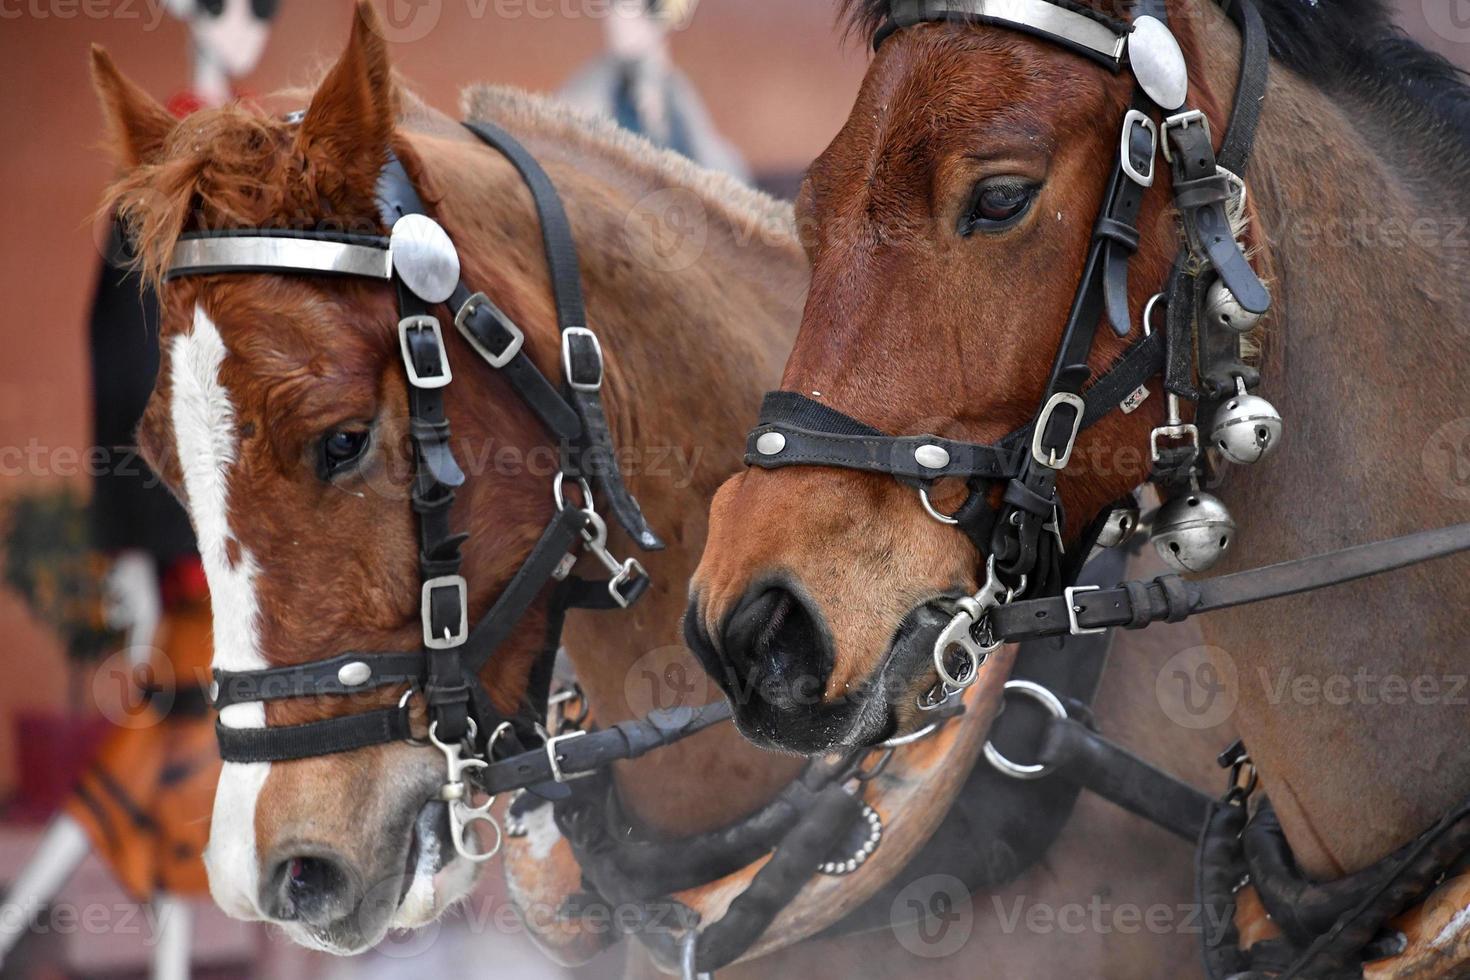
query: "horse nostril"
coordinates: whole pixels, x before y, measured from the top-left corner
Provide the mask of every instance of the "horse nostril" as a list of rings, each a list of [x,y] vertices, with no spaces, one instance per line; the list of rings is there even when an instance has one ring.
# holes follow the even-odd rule
[[[331,856],[320,854],[290,855],[277,863],[267,883],[262,907],[271,917],[281,921],[303,921],[315,924],[325,924],[350,913],[357,903],[351,877],[341,862]]]
[[[776,709],[785,710],[809,709],[820,703],[832,670],[831,648],[817,615],[803,598],[788,589],[776,586],[746,597],[727,622],[725,629],[725,651],[735,669],[746,674],[744,688]]]

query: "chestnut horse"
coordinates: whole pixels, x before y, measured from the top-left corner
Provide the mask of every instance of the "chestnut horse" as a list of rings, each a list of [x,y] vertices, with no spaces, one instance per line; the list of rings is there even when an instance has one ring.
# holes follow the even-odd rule
[[[139,439],[198,525],[215,594],[218,664],[300,664],[345,649],[395,649],[417,636],[419,599],[394,301],[388,288],[333,279],[225,274],[163,283],[165,360]],[[697,664],[674,642],[714,488],[733,471],[747,406],[775,379],[806,292],[807,272],[789,209],[617,132],[519,94],[483,89],[468,104],[472,118],[497,120],[528,143],[562,189],[578,239],[592,318],[608,347],[608,407],[630,485],[670,547],[647,561],[655,585],[630,613],[571,613],[564,638],[594,718],[604,726],[646,711],[643,675]],[[558,343],[534,205],[511,166],[394,84],[370,7],[362,7],[347,51],[316,91],[266,103],[276,113],[309,106],[299,119],[237,105],[176,121],[97,53],[93,71],[126,171],[110,200],[133,219],[145,268],[158,280],[180,235],[193,227],[378,227],[372,182],[390,146],[460,248],[465,277],[487,291],[525,331],[528,350],[544,370],[556,364]],[[391,928],[423,925],[469,892],[475,871],[446,845],[444,827],[418,819],[444,777],[436,750],[400,744],[283,763],[225,765],[207,859],[214,896],[234,916],[279,922],[296,941],[342,953],[368,948]],[[919,959],[886,932],[812,941],[731,972],[854,976],[876,970],[1050,974],[1183,975],[1195,961],[1186,848],[1105,804],[1088,799],[1052,856],[976,916],[973,940],[943,961]],[[469,476],[454,512],[471,533],[465,552],[472,611],[483,610],[532,543],[553,507],[550,483],[527,476],[546,438],[530,411],[446,329],[457,375],[447,406]],[[714,730],[614,770],[623,807],[648,832],[676,837],[727,825],[766,803],[795,773],[797,761],[760,752],[728,728]],[[1165,725],[1156,705],[1129,698],[1128,680],[1152,672],[1141,655],[1124,664],[1101,704],[1127,741],[1165,746],[1197,777],[1205,770],[1211,738]],[[521,700],[545,624],[540,606],[485,676],[502,711]],[[289,725],[341,714],[345,706],[319,699],[268,704],[254,724]],[[672,198],[700,215],[698,250],[682,251],[657,205]],[[1080,939],[1069,921],[1096,899],[1120,913],[1118,927]],[[1157,905],[1172,917],[1165,934],[1129,926],[1120,916]],[[321,466],[327,448],[364,447],[348,466]],[[297,882],[291,867],[314,864],[334,872]],[[1036,911],[1063,916],[1061,926],[1034,926]],[[887,842],[871,864],[879,867],[898,844]],[[825,879],[841,895],[852,879]],[[285,883],[296,910],[279,901]]]
[[[1470,179],[1470,98],[1453,68],[1397,34],[1381,4],[1367,0],[1265,5],[1273,58],[1251,165],[1247,239],[1254,265],[1272,286],[1273,312],[1259,332],[1262,385],[1287,421],[1281,449],[1250,472],[1232,472],[1220,491],[1241,527],[1226,563],[1257,566],[1467,520],[1464,471],[1470,396],[1461,365],[1470,346]],[[1055,44],[1000,25],[935,19],[889,34],[873,59],[846,125],[809,171],[796,206],[814,273],[801,328],[780,386],[883,432],[990,443],[1031,423],[1069,312],[1135,83]],[[1320,880],[1360,869],[1422,832],[1470,789],[1464,685],[1470,578],[1458,560],[1202,620],[1219,678],[1303,871]],[[807,752],[873,742],[920,725],[914,702],[935,683],[925,650],[903,685],[873,683],[933,642],[931,604],[975,593],[986,558],[962,535],[928,517],[913,491],[887,476],[819,466],[747,470],[721,488],[713,505],[709,544],[693,585],[688,634],[716,678],[813,677],[820,697],[805,703],[757,697],[736,701],[737,721],[760,742]],[[1074,549],[1089,519],[1147,478],[1148,438],[1167,408],[1155,380],[1137,412],[1115,411],[1083,433],[1058,487],[1069,504],[1062,536]],[[1191,101],[1206,113],[1218,143],[1234,100],[1241,46],[1238,30],[1211,0],[1167,0],[1170,23],[1188,63]],[[1136,339],[1146,301],[1164,285],[1181,243],[1168,193],[1156,186],[1144,199],[1128,300]],[[868,36],[890,15],[888,2],[848,0],[857,30]],[[1129,342],[1101,329],[1090,362],[1094,375],[1115,362]],[[978,681],[993,705],[1004,677],[992,669]],[[933,502],[947,512],[962,498],[951,491]],[[1323,693],[1348,678],[1348,696]]]
[[[418,550],[408,492],[406,397],[391,288],[317,276],[219,275],[161,282],[164,361],[138,437],[149,460],[187,505],[200,538],[215,608],[216,667],[295,664],[344,650],[401,649],[419,630]],[[564,639],[601,724],[632,716],[624,681],[640,655],[673,643],[713,489],[733,468],[745,406],[775,376],[805,295],[806,269],[786,206],[628,136],[523,95],[491,91],[476,98],[477,111],[520,134],[564,193],[577,234],[591,317],[607,348],[606,404],[629,484],[671,546],[646,561],[654,585],[631,612],[569,615]],[[133,222],[144,269],[159,282],[179,234],[194,228],[317,227],[378,231],[374,181],[390,147],[460,248],[466,280],[489,293],[526,334],[526,350],[554,378],[560,350],[536,212],[519,176],[505,159],[395,86],[371,8],[363,7],[345,54],[316,89],[261,108],[236,104],[176,121],[96,51],[93,72],[126,172],[108,201]],[[339,952],[362,951],[392,928],[423,925],[469,892],[475,869],[449,849],[442,827],[417,819],[444,776],[437,750],[400,743],[286,763],[226,763],[220,781],[206,862],[215,899],[238,918],[281,920],[295,940]],[[475,616],[501,590],[552,514],[555,449],[534,415],[451,329],[443,330],[459,381],[445,398],[467,480],[453,509],[457,525],[471,532],[464,563]],[[667,834],[695,833],[739,817],[789,779],[794,765],[743,744],[727,728],[618,769],[619,784],[635,816]],[[544,594],[484,677],[501,711],[516,709],[547,628]],[[342,698],[271,703],[253,724],[295,724],[343,713]],[[664,198],[705,218],[700,251],[670,255]],[[720,772],[725,793],[675,796],[659,791],[674,773]],[[347,466],[321,467],[327,447],[360,449]],[[282,881],[303,864],[328,869],[311,880]],[[293,890],[294,913],[276,900],[283,886]],[[222,721],[238,725],[243,713],[227,708]],[[610,547],[632,549],[616,529]],[[374,888],[394,900],[370,902]]]

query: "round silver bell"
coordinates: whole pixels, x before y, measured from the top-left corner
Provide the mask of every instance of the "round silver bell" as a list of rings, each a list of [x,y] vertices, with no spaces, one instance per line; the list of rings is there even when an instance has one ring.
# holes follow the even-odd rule
[[[1249,333],[1260,321],[1263,315],[1248,311],[1239,303],[1235,296],[1222,280],[1216,279],[1207,290],[1203,315],[1207,323],[1240,334]]]
[[[1139,511],[1136,504],[1131,506],[1118,506],[1110,512],[1102,529],[1096,540],[1096,546],[1105,549],[1111,549],[1124,544],[1138,527],[1140,518]]]
[[[1210,434],[1210,441],[1229,462],[1245,465],[1257,462],[1271,452],[1280,440],[1283,432],[1283,420],[1273,405],[1264,398],[1251,394],[1239,393],[1220,406],[1216,414]]]
[[[1213,567],[1227,551],[1234,538],[1237,526],[1223,503],[1214,496],[1197,489],[1166,502],[1154,517],[1152,541],[1160,557],[1175,570],[1185,572],[1204,572]]]

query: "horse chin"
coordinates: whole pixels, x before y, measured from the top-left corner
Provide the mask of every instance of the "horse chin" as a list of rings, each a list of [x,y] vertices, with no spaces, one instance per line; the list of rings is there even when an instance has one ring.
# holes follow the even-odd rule
[[[390,929],[417,929],[429,924],[450,907],[465,898],[472,891],[477,879],[479,866],[457,855],[449,836],[447,805],[437,800],[426,804],[415,823],[415,837],[404,879],[402,895],[399,906],[389,925]]]

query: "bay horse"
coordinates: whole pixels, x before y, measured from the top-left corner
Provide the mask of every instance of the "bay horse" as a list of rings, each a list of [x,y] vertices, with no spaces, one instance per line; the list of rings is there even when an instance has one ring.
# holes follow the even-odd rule
[[[856,32],[882,38],[844,128],[809,170],[796,206],[813,272],[804,319],[780,383],[784,423],[753,432],[745,471],[719,489],[688,615],[689,642],[726,689],[750,676],[779,677],[778,696],[735,699],[741,729],[760,743],[808,753],[877,742],[924,724],[914,706],[936,682],[927,654],[956,597],[984,594],[985,551],[947,525],[970,488],[936,484],[924,500],[893,477],[895,436],[992,445],[1034,422],[1093,241],[1120,232],[1096,224],[1135,80],[1015,22],[1041,7],[1127,30],[1132,5],[847,2]],[[1254,368],[1286,421],[1279,449],[1247,475],[1228,471],[1217,488],[1240,526],[1218,541],[1228,571],[1465,521],[1463,434],[1470,398],[1459,367],[1469,339],[1470,96],[1454,68],[1403,37],[1376,1],[1265,4],[1271,59],[1238,233],[1255,274],[1269,284],[1271,313],[1252,333]],[[1302,872],[1319,881],[1365,869],[1424,831],[1470,789],[1463,686],[1469,580],[1462,564],[1413,566],[1384,581],[1364,582],[1204,620],[1212,665]],[[1069,504],[1055,535],[1074,553],[1095,515],[1146,481],[1150,433],[1177,422],[1157,379],[1082,431],[1056,487]],[[1169,0],[1163,6],[1187,70],[1188,93],[1221,147],[1243,62],[1241,33],[1223,10],[1208,0]],[[1158,187],[1142,198],[1122,326],[1131,339],[1100,329],[1086,364],[1095,378],[1119,362],[1180,253],[1178,216]],[[785,468],[759,460],[786,451],[798,410],[823,437],[875,440],[869,474],[808,456]],[[999,700],[1003,669],[979,675],[988,703]],[[1448,925],[1443,941],[1465,953],[1467,934]],[[814,698],[790,698],[794,678],[809,682]],[[1068,593],[1070,615],[1087,610]]]
[[[314,92],[202,112],[177,122],[97,52],[93,72],[125,171],[107,204],[132,219],[143,269],[162,287],[164,364],[139,436],[147,456],[192,512],[214,591],[217,669],[297,669],[341,650],[396,650],[419,634],[420,595],[410,494],[409,437],[392,290],[347,279],[227,272],[167,279],[181,241],[198,241],[199,229],[328,229],[381,232],[374,184],[390,147],[459,247],[463,272],[522,328],[529,357],[554,376],[560,344],[534,201],[513,166],[394,82],[371,7],[362,4],[346,52]],[[524,95],[485,89],[470,96],[467,115],[515,130],[557,182],[576,230],[591,319],[607,344],[605,400],[630,487],[670,547],[645,559],[654,584],[631,612],[569,613],[564,641],[592,715],[604,729],[644,712],[643,677],[699,667],[675,640],[713,489],[733,471],[745,408],[776,376],[805,296],[807,269],[789,208],[633,139]],[[233,916],[278,922],[295,941],[341,954],[367,949],[392,929],[423,925],[469,894],[477,864],[456,855],[441,819],[423,819],[445,778],[437,749],[401,742],[282,762],[225,762],[206,859],[214,898]],[[767,936],[764,958],[732,968],[736,976],[799,970],[819,976],[921,964],[968,977],[982,964],[1016,972],[1083,973],[1105,960],[1118,976],[1187,974],[1195,955],[1184,911],[1192,888],[1180,845],[1093,801],[1049,857],[976,918],[976,939],[943,961],[923,960],[884,931],[814,941],[777,953],[784,941],[810,936],[903,865],[944,810],[921,799],[911,820],[886,812],[885,844],[857,875],[824,878]],[[453,508],[459,526],[471,529],[464,565],[476,613],[504,586],[554,509],[550,477],[530,480],[537,449],[556,455],[535,415],[447,328],[443,332],[459,381],[448,389],[447,411],[469,474]],[[799,760],[758,750],[727,728],[711,730],[614,769],[622,811],[646,833],[673,841],[729,825],[766,805],[802,766]],[[374,695],[227,704],[221,723],[265,732],[350,717],[360,706],[392,706],[401,688]],[[1113,682],[1101,701],[1131,742],[1169,745],[1187,774],[1202,775],[1211,743],[1201,734],[1162,726],[1156,707]],[[545,594],[482,677],[505,713],[529,697],[530,673],[549,623]],[[562,844],[506,826],[514,895],[557,911],[569,894],[557,891]],[[1067,917],[1092,899],[1123,910],[1166,906],[1175,926],[1162,936],[1124,923],[1079,940]],[[917,748],[957,791],[956,760],[980,754],[981,714],[960,739],[934,739]],[[657,203],[674,198],[700,215],[698,248],[684,252]],[[587,945],[558,944],[560,921],[535,934],[565,961],[586,957]],[[654,960],[632,953],[630,972],[653,974]],[[1065,919],[1038,934],[1035,910]],[[1148,671],[1142,654],[1114,677]],[[874,781],[894,780],[905,764],[897,759]],[[613,527],[609,543],[627,550],[630,537]],[[413,730],[422,739],[425,719],[414,701]],[[1156,862],[1171,847],[1181,861]]]

